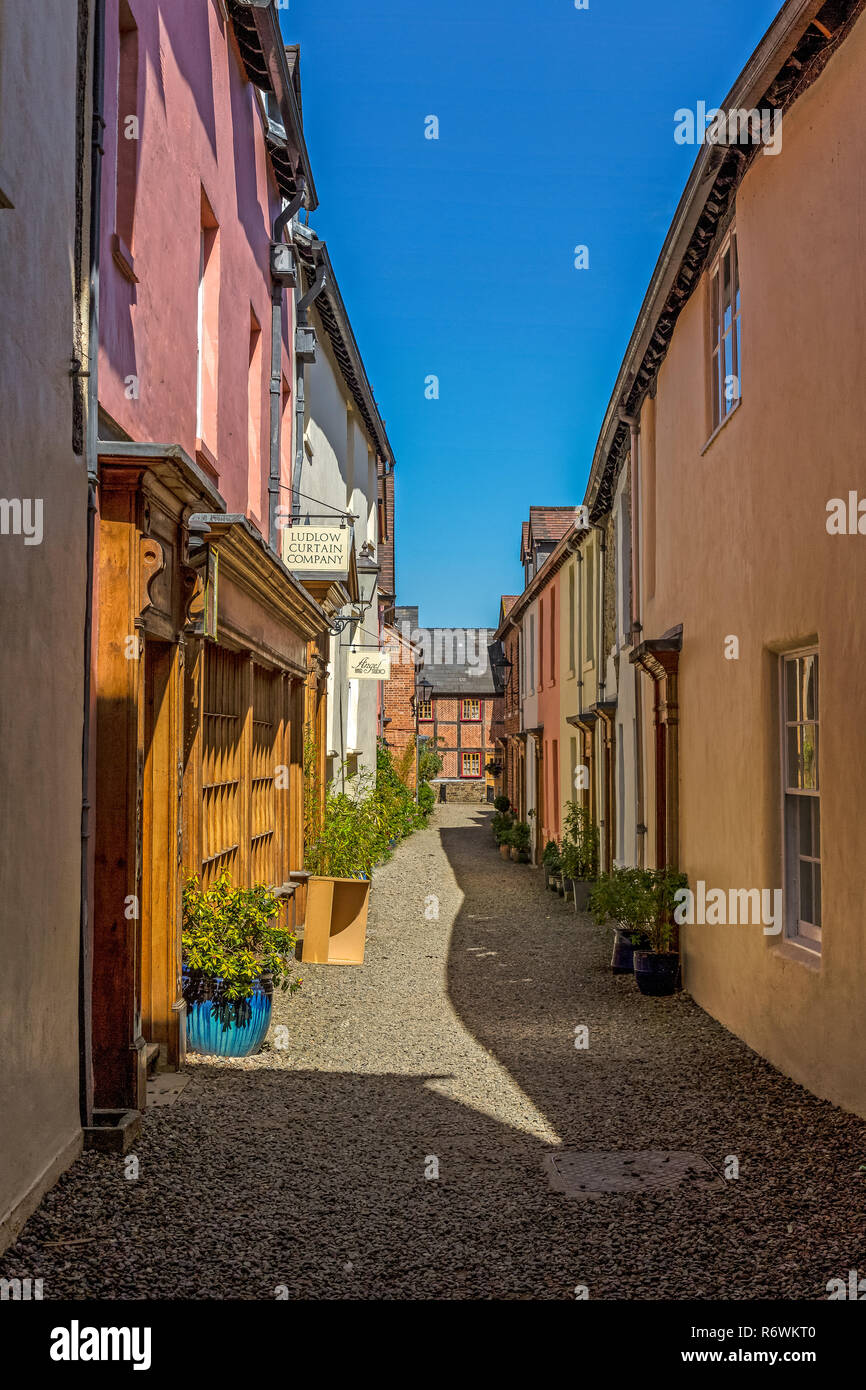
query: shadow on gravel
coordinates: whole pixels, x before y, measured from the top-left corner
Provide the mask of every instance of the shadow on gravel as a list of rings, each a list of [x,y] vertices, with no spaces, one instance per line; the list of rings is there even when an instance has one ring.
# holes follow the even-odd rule
[[[463,827],[440,829],[441,842],[464,898],[452,931],[447,971],[448,992],[463,1025],[505,1068],[569,1148],[620,1151],[654,1149],[694,1151],[703,1154],[720,1174],[731,1154],[739,1161],[739,1181],[727,1187],[738,1196],[782,1202],[787,1212],[816,1219],[819,1206],[855,1213],[859,1244],[865,1193],[856,1172],[866,1153],[866,1127],[860,1119],[817,1098],[779,1072],[682,994],[664,1000],[641,997],[631,976],[614,976],[609,969],[611,934],[544,887],[543,870],[502,860],[491,837],[488,813],[478,813]],[[589,1049],[575,1049],[575,1027],[588,1028]]]
[[[501,1161],[506,1148],[519,1160],[522,1148],[507,1127],[430,1089],[448,1077],[237,1069],[198,1065],[181,1103],[149,1114],[135,1153],[140,1169],[136,1181],[125,1181],[123,1160],[89,1153],[63,1176],[0,1262],[3,1276],[43,1278],[46,1299],[226,1298],[271,1299],[283,1284],[293,1298],[457,1297],[519,1287],[526,1276],[515,1263],[514,1240],[529,1219],[521,1184]],[[535,1142],[525,1138],[531,1152],[530,1171],[535,1169]],[[430,1166],[434,1158],[440,1167],[438,1182]]]

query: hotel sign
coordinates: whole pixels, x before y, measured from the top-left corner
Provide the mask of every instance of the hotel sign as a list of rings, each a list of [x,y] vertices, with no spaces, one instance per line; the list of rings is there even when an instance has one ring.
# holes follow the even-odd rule
[[[282,559],[288,569],[319,575],[327,575],[337,578],[346,578],[349,572],[351,537],[350,527],[291,526],[282,530]]]
[[[390,653],[372,649],[349,650],[347,662],[347,678],[361,679],[386,680],[390,679]]]

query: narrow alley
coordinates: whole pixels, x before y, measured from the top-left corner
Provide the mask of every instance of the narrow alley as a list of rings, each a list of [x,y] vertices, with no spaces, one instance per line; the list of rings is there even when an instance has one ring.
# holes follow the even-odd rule
[[[0,1263],[2,1273],[43,1278],[46,1298],[329,1299],[823,1299],[829,1280],[866,1263],[862,1215],[866,1125],[787,1080],[692,1003],[687,994],[642,998],[632,978],[609,972],[611,935],[544,887],[543,871],[501,859],[491,835],[488,808],[446,804],[376,873],[365,967],[304,966],[301,992],[278,998],[267,1050],[246,1061],[188,1058],[190,1081],[173,1105],[147,1109],[141,1138],[125,1158],[85,1153],[63,1177]],[[565,1194],[551,1186],[550,1163],[568,1151],[638,1155],[651,1151],[701,1155],[709,1171],[648,1193]],[[588,1029],[588,1048],[574,1046],[580,1027]]]

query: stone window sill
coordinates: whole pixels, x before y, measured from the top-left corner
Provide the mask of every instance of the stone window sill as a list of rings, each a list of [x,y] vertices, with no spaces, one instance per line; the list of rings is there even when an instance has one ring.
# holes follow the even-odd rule
[[[740,397],[732,408],[725,417],[713,431],[707,440],[701,451],[702,458],[709,449],[721,432],[737,412],[742,404],[742,397]]]
[[[196,441],[195,449],[196,461],[217,483],[220,477],[218,461],[216,457],[203,439],[199,437]]]
[[[822,954],[810,949],[789,938],[780,942],[773,947],[772,952],[775,957],[797,963],[814,972],[820,972],[822,968]]]
[[[134,259],[131,252],[119,234],[115,232],[111,239],[111,247],[112,257],[121,274],[129,283],[138,284],[138,278],[135,272]]]

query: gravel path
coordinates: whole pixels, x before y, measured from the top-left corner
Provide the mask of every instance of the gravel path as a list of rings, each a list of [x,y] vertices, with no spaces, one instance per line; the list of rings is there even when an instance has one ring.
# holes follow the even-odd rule
[[[591,1299],[826,1298],[826,1282],[856,1267],[865,1272],[866,1125],[783,1078],[682,995],[669,1000],[643,1000],[631,979],[609,973],[610,936],[545,889],[539,871],[502,861],[493,844],[486,809],[447,804],[375,874],[365,968],[303,966],[304,989],[278,1001],[276,1021],[288,1025],[291,1043],[245,1062],[190,1060],[191,1081],[174,1106],[149,1111],[135,1152],[141,1166],[137,1181],[124,1178],[124,1160],[88,1153],[65,1175],[0,1263],[0,1275],[43,1278],[45,1298],[272,1298],[281,1284],[292,1298],[570,1298],[584,1284]],[[722,1175],[729,1154],[739,1159],[740,1178],[705,1188],[693,1183],[653,1194],[576,1199],[551,1190],[544,1159],[559,1150],[686,1150],[700,1154]],[[589,1050],[574,1048],[578,1025],[589,1026]]]

